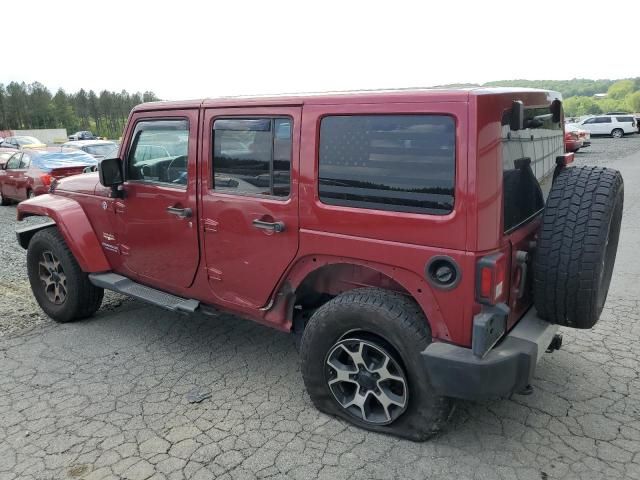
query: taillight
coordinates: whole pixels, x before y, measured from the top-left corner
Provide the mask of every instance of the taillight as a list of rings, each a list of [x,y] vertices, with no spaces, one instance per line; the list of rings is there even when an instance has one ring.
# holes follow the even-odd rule
[[[477,265],[477,277],[476,294],[478,302],[489,305],[495,305],[505,301],[507,296],[506,274],[507,266],[507,256],[502,253],[495,253],[479,259]]]
[[[52,178],[51,175],[47,174],[42,174],[40,177],[40,178],[42,182],[45,186],[49,186],[51,183]]]

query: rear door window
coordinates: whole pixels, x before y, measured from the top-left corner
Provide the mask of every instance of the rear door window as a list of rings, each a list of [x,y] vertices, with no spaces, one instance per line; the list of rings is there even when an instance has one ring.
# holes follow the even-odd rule
[[[454,203],[455,159],[455,121],[452,117],[443,115],[355,115],[351,116],[327,116],[321,120],[319,152],[319,198],[325,204],[371,209],[443,215],[452,211]]]
[[[595,119],[595,123],[611,123],[611,118],[609,117],[598,117]]]
[[[214,122],[214,149],[213,154],[214,190],[246,195],[266,195],[285,200],[290,194],[292,142],[292,118],[265,117],[267,118],[237,118],[219,119]]]

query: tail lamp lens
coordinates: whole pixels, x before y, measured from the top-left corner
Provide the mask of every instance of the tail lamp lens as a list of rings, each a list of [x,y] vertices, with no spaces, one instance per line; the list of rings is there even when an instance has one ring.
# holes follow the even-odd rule
[[[42,182],[45,186],[49,186],[51,183],[52,178],[51,175],[48,174],[44,174],[40,176],[40,178]]]
[[[507,292],[506,279],[506,261],[507,257],[502,253],[496,253],[481,258],[478,262],[478,269],[476,293],[478,302],[485,304],[492,305],[505,301]]]

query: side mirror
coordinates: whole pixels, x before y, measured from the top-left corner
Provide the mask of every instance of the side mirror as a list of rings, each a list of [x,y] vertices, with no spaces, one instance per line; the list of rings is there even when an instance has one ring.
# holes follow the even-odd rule
[[[115,190],[117,186],[121,185],[123,183],[122,162],[119,158],[109,158],[101,161],[98,166],[99,180],[103,186],[110,187]]]
[[[524,118],[525,114],[524,109],[524,105],[522,101],[517,100],[512,102],[511,114],[510,119],[510,129],[513,131],[522,130],[524,127]]]
[[[556,99],[551,103],[550,107],[550,111],[552,114],[552,119],[553,123],[560,123],[562,116],[562,103],[560,100]]]

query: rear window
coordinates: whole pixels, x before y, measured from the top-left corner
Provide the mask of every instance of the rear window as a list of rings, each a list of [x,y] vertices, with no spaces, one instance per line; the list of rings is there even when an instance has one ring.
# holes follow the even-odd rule
[[[563,129],[560,121],[555,122],[549,106],[525,108],[525,129],[512,131],[507,121],[503,121],[502,129],[503,181],[503,209],[504,231],[509,232],[526,223],[541,211],[551,186],[556,157],[564,153]]]
[[[356,115],[352,116],[329,116],[322,119],[320,131],[319,160],[319,199],[326,204],[352,207],[417,213],[444,214],[452,212],[454,201],[455,162],[455,122],[452,117],[441,115]]]

